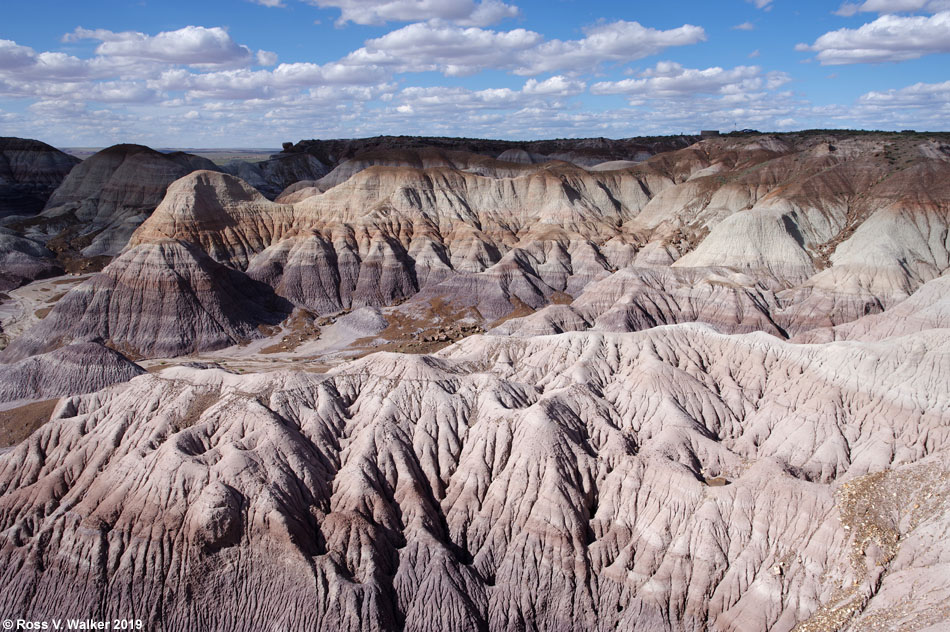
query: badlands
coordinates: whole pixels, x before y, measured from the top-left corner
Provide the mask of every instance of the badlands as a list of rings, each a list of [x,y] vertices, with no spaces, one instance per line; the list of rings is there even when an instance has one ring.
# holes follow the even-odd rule
[[[521,142],[403,137],[292,143],[266,161],[218,165],[197,156],[118,144],[81,162],[39,141],[0,138],[0,537],[0,611],[28,620],[141,618],[150,630],[458,630],[839,631],[950,630],[950,134],[813,131],[799,133]]]

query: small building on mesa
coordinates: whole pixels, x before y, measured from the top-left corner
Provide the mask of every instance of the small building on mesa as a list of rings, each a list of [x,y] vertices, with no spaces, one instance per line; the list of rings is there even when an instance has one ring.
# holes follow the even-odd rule
[[[717,130],[701,130],[700,135],[703,139],[719,137],[721,133]]]

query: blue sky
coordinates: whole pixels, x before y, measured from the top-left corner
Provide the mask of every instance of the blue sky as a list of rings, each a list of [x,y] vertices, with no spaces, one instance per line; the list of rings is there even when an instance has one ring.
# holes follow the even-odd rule
[[[76,2],[34,0],[6,3],[0,30],[0,135],[33,137],[61,146],[103,146],[119,142],[138,142],[160,147],[274,147],[287,140],[397,134],[456,135],[515,139],[693,133],[702,128],[780,131],[818,127],[833,128],[948,130],[950,119],[950,0],[856,0],[849,2],[758,0],[592,2],[579,0],[229,0]]]

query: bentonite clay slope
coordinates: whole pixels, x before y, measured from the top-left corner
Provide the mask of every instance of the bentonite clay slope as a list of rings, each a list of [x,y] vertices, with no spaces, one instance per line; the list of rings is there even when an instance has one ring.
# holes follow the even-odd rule
[[[373,164],[399,166],[413,163],[405,156],[420,153],[454,154],[466,161],[496,158],[504,162],[531,164],[554,160],[561,160],[583,166],[591,166],[610,161],[640,161],[658,153],[684,147],[698,139],[690,136],[633,138],[616,140],[603,138],[567,139],[528,142],[437,137],[382,136],[362,139],[306,140],[294,144],[286,143],[284,150],[264,161],[253,163],[234,161],[224,166],[222,170],[243,179],[272,199],[279,194],[289,195],[301,189],[326,190],[360,169]]]
[[[705,322],[728,334],[761,331],[784,337],[786,333],[770,316],[779,309],[779,301],[767,282],[758,282],[747,274],[720,267],[698,268],[680,268],[635,265],[623,269],[599,281],[589,284],[571,305],[552,305],[527,316],[507,321],[495,329],[494,333],[509,335],[542,335],[589,329],[618,332],[642,330],[661,325],[685,322]]]
[[[239,215],[231,221],[244,235],[230,247],[203,218],[201,207],[192,207],[191,227],[182,206],[177,204],[173,230],[160,212],[135,238],[147,241],[150,230],[200,244],[219,261],[247,269],[283,266],[296,246],[336,255],[339,262],[381,257],[395,270],[403,267],[402,291],[424,287],[454,273],[482,273],[500,262],[527,276],[537,295],[550,295],[552,290],[577,295],[589,279],[633,263],[643,244],[641,262],[662,249],[668,264],[686,268],[726,266],[752,273],[753,282],[765,282],[781,293],[782,313],[773,316],[791,330],[846,321],[893,304],[947,268],[950,165],[945,146],[935,142],[873,137],[866,139],[823,137],[707,141],[691,148],[659,156],[633,169],[591,173],[563,163],[518,167],[519,171],[497,172],[505,163],[484,164],[485,176],[453,168],[371,168],[362,170],[321,195],[314,195],[294,204],[294,232],[275,230],[270,236],[274,252],[264,252],[255,261],[242,242],[266,242],[255,233],[261,220],[242,228]],[[273,225],[285,225],[287,206],[275,205]],[[319,258],[314,274],[325,279],[323,258]],[[516,297],[535,308],[540,304],[529,295]],[[306,305],[308,296],[287,297]],[[316,304],[334,299],[318,295]]]
[[[32,280],[43,277],[53,275],[60,270],[53,253],[39,242],[19,236],[15,231],[0,227],[0,291],[12,289]]]
[[[95,342],[84,342],[66,346],[50,353],[31,357],[9,365],[0,365],[0,404],[18,400],[36,400],[96,391],[116,383],[127,381],[146,371],[115,351]]]
[[[950,272],[924,284],[910,297],[884,312],[873,314],[830,328],[820,328],[808,331],[794,339],[799,342],[825,342],[833,340],[860,340],[871,341],[933,329],[950,329]]]
[[[950,413],[948,336],[945,329],[876,344],[793,345],[761,333],[727,337],[695,324],[624,334],[575,333],[531,339],[472,337],[435,357],[375,354],[324,375],[282,372],[251,376],[179,367],[60,403],[53,420],[0,459],[0,609],[27,617],[140,617],[163,631],[206,629],[441,630],[725,630],[742,631],[921,629],[947,621],[950,518]]]
[[[267,160],[254,163],[240,160],[232,161],[222,167],[222,171],[241,178],[271,199],[275,198],[292,184],[303,181],[312,182],[326,176],[330,168],[312,155],[305,153],[295,153],[291,154],[276,154]]]
[[[190,172],[200,169],[218,169],[207,159],[180,152],[162,153],[143,146],[126,144],[113,146],[92,155],[70,174],[49,200],[42,214],[45,220],[31,229],[52,238],[64,230],[70,230],[66,240],[84,256],[115,255],[125,246],[131,234],[148,216],[162,200],[169,184]]]
[[[502,318],[577,299],[577,309],[557,307],[531,321],[529,334],[580,329],[628,330],[687,321],[707,322],[732,333],[758,329],[782,336],[838,325],[898,304],[919,287],[949,269],[950,250],[950,144],[896,134],[842,135],[804,134],[713,139],[618,170],[589,171],[567,163],[516,164],[429,150],[408,152],[421,166],[363,168],[325,192],[309,195],[292,204],[270,202],[247,184],[224,174],[198,170],[174,183],[153,215],[132,235],[131,247],[175,239],[267,285],[297,306],[321,314],[365,306],[383,306],[417,298],[406,310],[424,309],[434,300],[449,296],[454,310],[468,310],[487,327]],[[47,325],[46,339],[76,340],[76,321],[61,320]],[[137,349],[159,348],[150,337],[138,337]],[[181,349],[210,348],[202,341],[182,340]],[[425,156],[454,163],[426,169]],[[143,312],[161,312],[161,305],[144,305]]]
[[[594,175],[562,163],[548,168],[532,170],[516,178],[496,178],[448,169],[368,168],[324,194],[293,205],[270,203],[245,183],[220,173],[197,172],[175,183],[151,219],[137,231],[130,243],[131,247],[169,239],[195,244],[216,260],[247,272],[296,304],[322,314],[349,308],[386,305],[415,295],[420,289],[451,296],[455,307],[477,306],[484,318],[495,319],[513,310],[512,298],[533,306],[542,306],[550,295],[585,282],[625,263],[631,248],[618,228],[629,208],[643,205],[648,198],[639,179],[620,172]],[[62,326],[67,331],[74,325],[63,321]]]
[[[533,161],[511,159],[519,157],[509,151],[502,154],[497,160],[480,154],[440,149],[432,147],[425,147],[417,149],[381,150],[363,152],[341,163],[326,175],[315,181],[299,181],[285,190],[275,201],[286,203],[293,203],[325,191],[347,180],[357,173],[372,166],[405,167],[420,169],[449,168],[494,177],[516,177],[534,169],[524,170],[524,165],[553,161],[540,159]]]
[[[142,245],[129,249],[104,270],[67,293],[43,320],[14,340],[2,353],[3,362],[11,362],[76,341],[93,339],[104,340],[133,356],[172,356],[233,345],[257,336],[260,325],[276,325],[290,313],[291,307],[286,301],[275,296],[270,288],[214,261],[194,246],[171,241]]]
[[[72,169],[80,160],[40,141],[9,137],[0,137],[0,220],[13,216],[32,216],[42,210],[50,196]]]

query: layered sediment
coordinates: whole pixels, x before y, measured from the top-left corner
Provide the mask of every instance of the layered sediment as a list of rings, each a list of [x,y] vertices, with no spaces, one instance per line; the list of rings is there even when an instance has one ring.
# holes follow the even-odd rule
[[[156,629],[507,630],[936,630],[950,621],[950,390],[950,145],[939,135],[803,133],[738,135],[633,151],[598,140],[504,146],[462,138],[452,146],[376,139],[301,144],[285,149],[335,169],[300,182],[272,201],[250,182],[212,170],[196,170],[177,179],[115,260],[61,297],[37,325],[14,337],[0,359],[0,400],[52,398],[48,421],[0,456],[0,611],[31,617],[140,618]],[[254,357],[253,375],[230,361]]]

